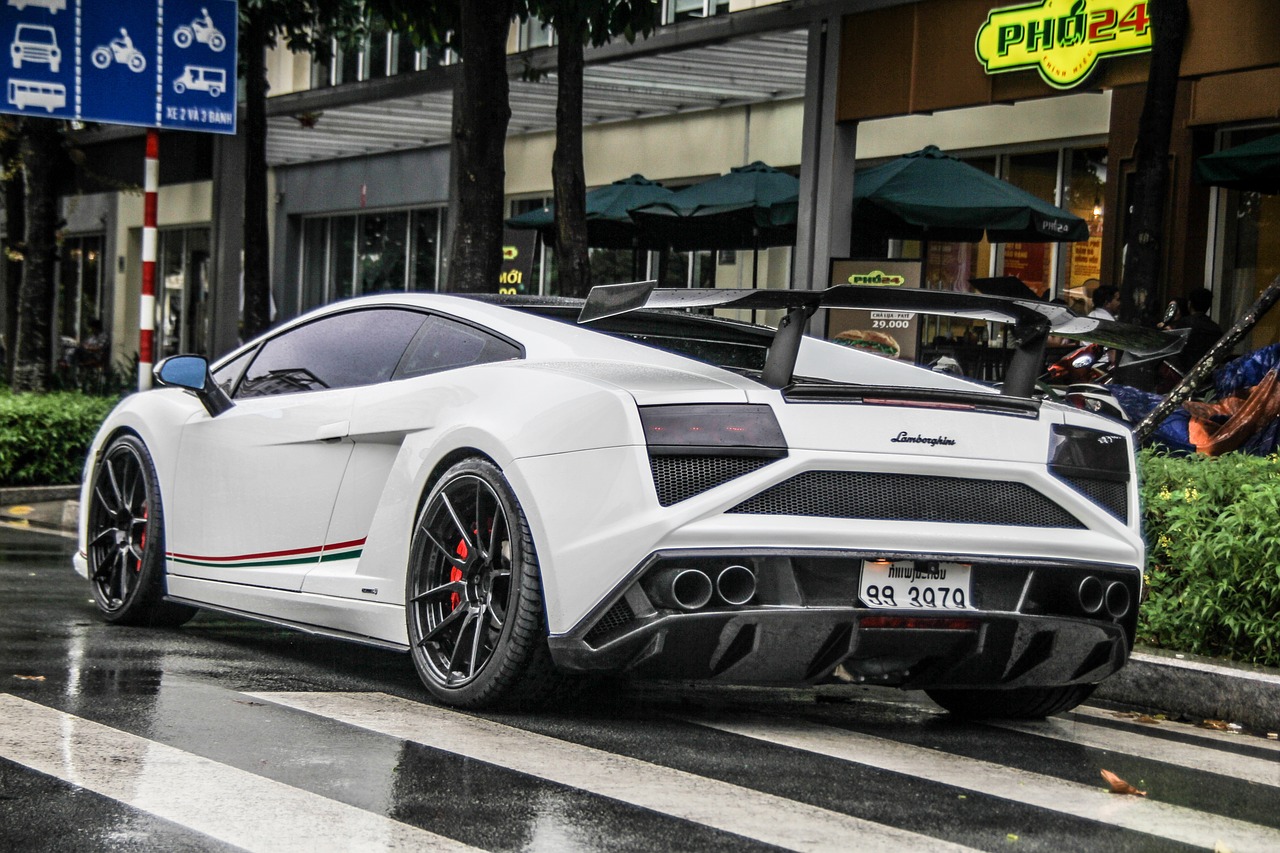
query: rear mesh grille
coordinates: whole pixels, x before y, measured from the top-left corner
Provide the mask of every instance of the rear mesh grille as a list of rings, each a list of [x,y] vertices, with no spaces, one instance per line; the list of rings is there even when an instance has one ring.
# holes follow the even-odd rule
[[[617,601],[591,629],[583,638],[587,643],[591,644],[618,628],[625,626],[635,618],[632,610],[624,598]]]
[[[1063,480],[1121,521],[1128,521],[1128,486],[1126,482],[1078,477],[1062,477]]]
[[[651,470],[660,504],[665,507],[674,504],[765,466],[776,459],[744,456],[650,456]]]
[[[1031,487],[1021,483],[932,476],[855,472],[808,471],[776,485],[730,509],[732,513],[978,524],[995,524],[1037,527],[1084,528],[1082,523]]]

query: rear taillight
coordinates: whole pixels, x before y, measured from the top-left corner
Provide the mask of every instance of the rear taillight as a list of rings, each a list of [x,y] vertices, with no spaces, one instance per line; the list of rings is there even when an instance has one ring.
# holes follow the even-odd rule
[[[719,456],[735,455],[777,457],[785,456],[787,452],[786,442],[772,409],[768,405],[748,404],[700,404],[696,405],[669,405],[641,407],[639,411],[650,455],[675,455],[706,454],[710,451]]]

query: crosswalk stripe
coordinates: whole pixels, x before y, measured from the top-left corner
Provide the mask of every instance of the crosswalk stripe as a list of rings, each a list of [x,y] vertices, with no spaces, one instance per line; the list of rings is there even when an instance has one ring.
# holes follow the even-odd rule
[[[880,851],[964,850],[969,848],[754,790],[436,707],[377,693],[268,693],[252,693],[253,697],[484,762],[782,848],[803,851],[847,851],[855,837],[859,847]]]
[[[478,848],[168,746],[0,692],[0,757],[131,806],[228,844],[263,853],[333,853],[386,850],[473,851]]]
[[[1000,721],[989,724],[996,727],[1121,754],[1133,756],[1205,772],[1215,773],[1269,786],[1280,786],[1280,761],[1263,759],[1229,753],[1209,747],[1143,736],[1137,733],[1090,724],[1087,718],[1068,719],[1053,718],[1042,721],[1028,722]]]
[[[1280,848],[1280,831],[1240,821],[1133,796],[1117,796],[1099,787],[1093,787],[976,759],[902,743],[842,729],[796,720],[747,716],[741,717],[685,720],[714,729],[872,767],[931,780],[1039,808],[1212,849],[1221,841],[1235,853],[1250,851],[1270,853]]]
[[[1164,721],[1157,724],[1159,728],[1173,727],[1180,735],[1209,744],[1223,744],[1231,748],[1244,746],[1253,751],[1275,753],[1277,761],[1280,761],[1280,741],[1265,739],[1195,726],[1183,723],[1175,723]],[[1093,722],[1107,724],[1126,723],[1126,715],[1087,706],[1079,706],[1068,715],[1072,717],[1081,717]],[[1127,721],[1143,730],[1147,730],[1151,725],[1132,721]]]

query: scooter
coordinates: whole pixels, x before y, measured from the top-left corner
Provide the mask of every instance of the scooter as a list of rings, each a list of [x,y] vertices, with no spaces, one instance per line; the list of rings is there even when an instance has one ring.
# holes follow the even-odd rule
[[[189,25],[179,26],[174,33],[174,40],[176,45],[181,48],[187,48],[194,42],[206,44],[215,52],[221,52],[226,46],[226,40],[223,34],[210,22],[205,19],[197,18]]]
[[[100,69],[105,69],[113,62],[126,65],[132,72],[139,73],[146,69],[146,59],[144,55],[130,44],[126,43],[121,37],[113,40],[108,45],[95,47],[91,55],[91,60],[94,66]]]

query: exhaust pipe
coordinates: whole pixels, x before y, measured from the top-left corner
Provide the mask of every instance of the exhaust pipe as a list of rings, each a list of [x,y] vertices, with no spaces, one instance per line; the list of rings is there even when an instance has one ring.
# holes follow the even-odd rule
[[[645,589],[655,602],[665,607],[688,611],[698,610],[710,602],[713,592],[712,579],[703,571],[696,569],[671,568],[660,571],[646,580]]]
[[[739,565],[732,565],[721,570],[716,579],[716,590],[722,600],[727,604],[735,606],[747,604],[754,596],[756,592],[756,578],[754,574],[749,568]]]
[[[1106,591],[1101,580],[1094,576],[1088,576],[1081,581],[1078,588],[1078,600],[1085,613],[1090,614],[1098,613],[1103,608]]]
[[[1131,605],[1131,595],[1127,587],[1119,581],[1114,581],[1107,587],[1105,595],[1105,605],[1108,613],[1115,619],[1120,619],[1128,613]]]

